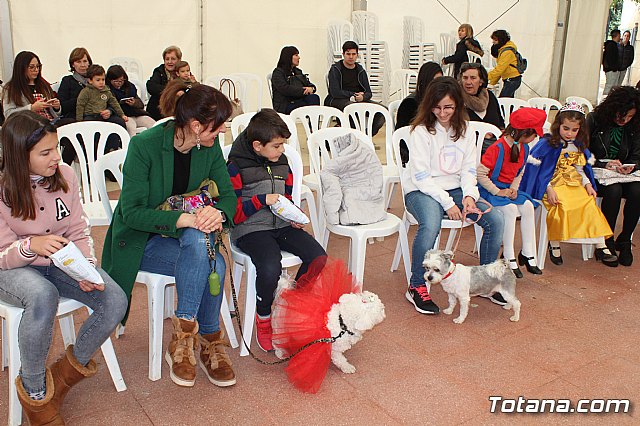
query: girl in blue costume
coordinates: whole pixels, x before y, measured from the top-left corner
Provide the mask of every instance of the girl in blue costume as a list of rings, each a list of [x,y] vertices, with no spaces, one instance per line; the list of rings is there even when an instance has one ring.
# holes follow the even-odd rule
[[[559,242],[596,243],[596,259],[602,261],[606,266],[618,266],[618,259],[605,245],[604,239],[613,234],[604,216],[596,204],[596,186],[591,165],[595,160],[588,148],[588,136],[585,125],[585,116],[583,107],[572,101],[561,108],[551,127],[551,133],[539,141],[531,151],[531,156],[541,161],[540,165],[527,167],[522,180],[522,189],[537,199],[541,199],[548,212],[546,219],[549,239],[549,255],[552,262],[557,265],[563,264]]]
[[[515,226],[517,217],[521,216],[522,249],[518,255],[518,262],[533,274],[542,274],[541,270],[537,266],[535,258],[536,248],[534,210],[538,203],[527,193],[519,190],[521,180],[529,153],[529,143],[535,139],[536,135],[543,136],[542,127],[546,119],[546,113],[542,110],[531,108],[522,108],[512,113],[509,124],[501,137],[486,150],[478,167],[477,176],[480,196],[502,212],[504,219],[503,242],[503,256],[510,261],[510,266],[517,278],[524,277],[516,261],[514,247]]]

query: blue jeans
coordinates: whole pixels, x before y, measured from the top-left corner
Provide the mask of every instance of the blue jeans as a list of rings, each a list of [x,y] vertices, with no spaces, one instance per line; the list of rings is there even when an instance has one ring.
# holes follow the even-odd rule
[[[222,292],[215,297],[210,294],[208,279],[211,269],[205,243],[205,233],[192,228],[185,228],[178,239],[155,235],[148,240],[145,248],[140,270],[171,276],[175,276],[178,302],[175,314],[177,318],[192,320],[197,317],[200,334],[209,334],[219,331],[219,317],[222,298]],[[216,249],[216,269],[223,283],[225,275],[226,267],[223,256]],[[214,235],[211,233],[211,244],[214,245]]]
[[[128,303],[127,298],[120,286],[105,272],[98,267],[98,271],[105,282],[104,291],[83,292],[76,281],[54,266],[28,266],[0,271],[0,300],[24,309],[18,332],[18,340],[20,352],[22,382],[27,392],[40,392],[45,390],[45,366],[52,339],[52,334],[60,296],[80,301],[94,311],[84,322],[77,335],[73,353],[79,363],[84,366],[88,363],[93,355],[109,336],[124,316]]]
[[[428,250],[434,248],[436,239],[441,229],[441,221],[444,216],[445,212],[441,204],[431,197],[419,191],[413,191],[405,195],[405,202],[407,210],[413,215],[418,222],[418,231],[413,242],[412,253],[412,275],[410,281],[411,286],[415,287],[424,284],[424,278],[425,270],[422,264],[425,255]],[[502,241],[504,222],[502,213],[492,209],[489,213],[482,215],[478,223],[484,231],[480,246],[480,265],[491,263],[497,259]],[[462,210],[462,192],[461,187],[447,191],[458,207]],[[479,202],[478,207],[482,212],[488,208],[485,204]],[[477,214],[470,214],[466,217],[472,220],[477,220]]]
[[[511,78],[503,80],[503,87],[499,96],[499,97],[504,98],[514,98],[516,90],[520,87],[522,80],[522,75],[517,77]]]

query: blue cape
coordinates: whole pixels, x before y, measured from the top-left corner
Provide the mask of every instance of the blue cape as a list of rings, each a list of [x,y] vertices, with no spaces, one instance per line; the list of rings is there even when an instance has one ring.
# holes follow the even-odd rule
[[[554,174],[559,157],[563,147],[555,148],[549,145],[548,135],[539,140],[530,152],[530,156],[541,161],[541,165],[527,164],[525,170],[519,189],[529,194],[535,199],[541,200],[546,192],[547,187]],[[596,184],[591,165],[587,162],[583,170],[594,188],[597,192]],[[585,159],[588,160],[592,155],[588,149],[584,150]]]

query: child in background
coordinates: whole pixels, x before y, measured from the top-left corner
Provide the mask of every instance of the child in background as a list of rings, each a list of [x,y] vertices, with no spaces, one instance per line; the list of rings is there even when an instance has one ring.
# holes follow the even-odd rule
[[[281,250],[285,250],[300,257],[303,262],[296,275],[296,280],[306,272],[313,260],[326,254],[321,245],[310,235],[302,229],[303,225],[286,221],[274,215],[268,206],[276,203],[281,194],[291,200],[293,184],[293,176],[284,152],[284,145],[290,134],[287,126],[274,109],[263,109],[252,117],[247,127],[235,140],[229,154],[228,169],[232,184],[239,199],[234,219],[235,226],[231,231],[231,238],[235,245],[249,256],[256,268],[257,316],[256,321],[257,328],[256,339],[261,349],[268,351],[273,350],[272,341],[271,310],[278,281],[281,274]]]
[[[477,172],[480,196],[494,206],[498,210],[504,215],[503,250],[504,257],[510,262],[510,267],[518,279],[524,277],[517,264],[524,266],[531,274],[542,274],[541,270],[537,267],[535,258],[536,250],[534,209],[538,203],[533,200],[530,195],[519,190],[521,180],[529,153],[529,143],[535,139],[536,135],[543,136],[542,126],[546,120],[546,112],[533,108],[521,108],[511,113],[510,122],[500,138],[487,149],[483,156]],[[514,247],[514,239],[516,220],[519,213],[521,218],[522,248],[516,262]]]
[[[618,257],[605,246],[605,238],[612,236],[612,231],[606,219],[596,204],[596,185],[591,165],[596,160],[588,150],[589,137],[585,126],[585,114],[583,108],[575,102],[564,104],[551,127],[551,133],[540,140],[531,151],[531,157],[540,160],[541,164],[527,166],[522,182],[522,189],[537,199],[541,199],[548,212],[546,220],[549,240],[549,257],[554,264],[559,265],[563,263],[559,243],[561,241],[580,243],[596,243],[595,258],[612,267],[618,266]]]
[[[123,112],[127,115],[128,119],[126,123],[127,130],[132,137],[137,133],[137,127],[152,128],[155,122],[144,108],[144,104],[138,95],[136,86],[130,81],[126,72],[121,65],[113,65],[108,68],[106,75],[106,82],[109,87],[111,92],[121,105]]]
[[[126,128],[125,122],[129,119],[124,113],[117,100],[106,85],[105,75],[105,71],[103,67],[97,64],[93,64],[88,67],[86,75],[87,81],[87,86],[83,88],[78,96],[76,110],[76,119],[79,121],[91,120],[98,121],[106,121],[114,123]]]
[[[176,68],[176,77],[180,79],[187,84],[192,84],[197,83],[195,76],[191,73],[190,66],[187,61],[179,61],[176,65],[175,70]]]

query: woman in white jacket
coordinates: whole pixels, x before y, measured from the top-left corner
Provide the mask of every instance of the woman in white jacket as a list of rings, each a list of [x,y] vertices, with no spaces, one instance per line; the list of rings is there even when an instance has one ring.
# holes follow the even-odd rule
[[[439,77],[430,84],[420,106],[416,117],[412,123],[412,131],[409,143],[409,159],[404,188],[406,207],[419,223],[419,228],[413,243],[412,256],[412,274],[406,296],[419,313],[437,314],[440,310],[430,298],[424,278],[425,270],[422,264],[426,251],[434,247],[445,212],[449,219],[461,220],[465,211],[469,219],[476,220],[478,215],[470,212],[488,209],[485,204],[475,204],[479,197],[476,178],[477,154],[474,134],[468,130],[467,117],[460,86],[452,77]],[[478,223],[485,231],[480,246],[480,265],[496,261],[502,240],[503,216],[495,210],[481,216]],[[494,296],[493,302],[502,302],[500,296]]]

